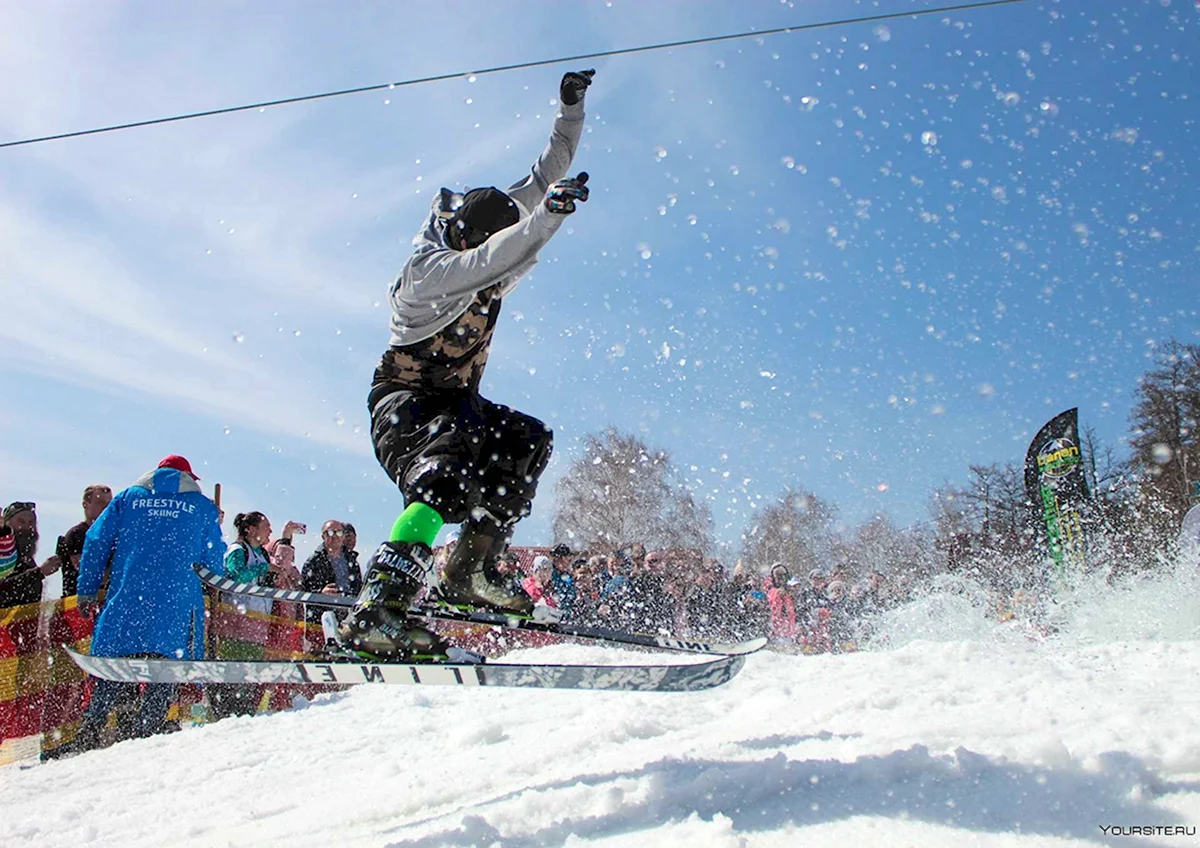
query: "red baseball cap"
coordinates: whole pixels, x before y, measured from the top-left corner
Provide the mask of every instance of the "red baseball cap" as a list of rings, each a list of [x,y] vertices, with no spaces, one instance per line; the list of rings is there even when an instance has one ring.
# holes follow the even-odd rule
[[[171,468],[188,474],[198,481],[200,478],[193,471],[189,461],[185,458],[179,455],[169,455],[158,464],[158,468]]]

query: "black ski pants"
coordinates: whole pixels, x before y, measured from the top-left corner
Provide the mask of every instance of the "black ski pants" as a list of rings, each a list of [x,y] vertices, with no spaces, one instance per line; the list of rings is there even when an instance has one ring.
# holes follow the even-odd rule
[[[395,391],[380,398],[372,407],[372,438],[378,460],[403,493],[407,505],[419,501],[437,510],[447,523],[463,523],[476,508],[484,508],[503,523],[515,522],[529,513],[539,479],[552,453],[552,432],[542,421],[505,406],[490,402],[476,392],[465,390]]]

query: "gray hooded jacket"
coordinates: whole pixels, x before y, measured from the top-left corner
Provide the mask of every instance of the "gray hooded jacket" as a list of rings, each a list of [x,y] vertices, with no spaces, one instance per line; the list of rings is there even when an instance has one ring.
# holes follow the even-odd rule
[[[445,228],[461,196],[444,187],[435,198],[425,227],[413,240],[415,250],[389,291],[393,312],[390,324],[392,347],[406,346],[428,339],[463,315],[479,292],[499,284],[497,296],[504,297],[537,262],[537,254],[559,228],[566,216],[549,212],[542,201],[550,185],[566,176],[582,133],[584,110],[582,101],[572,106],[561,105],[549,142],[527,177],[506,189],[520,210],[520,222],[491,236],[481,247],[462,251],[452,250],[445,241]]]

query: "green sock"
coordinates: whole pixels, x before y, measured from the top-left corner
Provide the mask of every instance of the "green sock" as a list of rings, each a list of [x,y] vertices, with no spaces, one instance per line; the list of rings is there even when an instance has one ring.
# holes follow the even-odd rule
[[[421,542],[431,547],[444,523],[444,521],[437,511],[423,503],[416,502],[409,505],[396,520],[390,533],[389,542]]]

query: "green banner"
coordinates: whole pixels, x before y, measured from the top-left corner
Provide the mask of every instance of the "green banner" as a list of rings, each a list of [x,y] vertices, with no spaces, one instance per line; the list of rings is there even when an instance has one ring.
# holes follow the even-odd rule
[[[1081,573],[1086,567],[1086,544],[1084,521],[1089,495],[1078,430],[1078,409],[1073,408],[1059,414],[1044,425],[1032,441],[1027,452],[1025,466],[1026,491],[1030,502],[1041,518],[1045,531],[1047,553],[1060,577]]]

